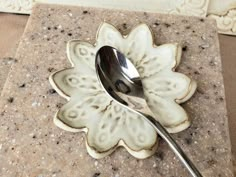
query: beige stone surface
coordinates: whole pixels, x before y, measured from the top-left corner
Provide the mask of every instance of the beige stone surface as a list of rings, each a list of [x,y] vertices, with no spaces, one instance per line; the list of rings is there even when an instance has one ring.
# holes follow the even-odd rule
[[[10,14],[2,13],[0,13],[0,55],[0,59],[4,57],[13,57],[17,48],[17,43],[18,43],[20,38],[24,31],[26,22],[27,22],[28,18],[27,16]]]
[[[176,176],[189,176],[186,171],[165,143],[161,140],[159,149],[154,157],[144,160],[137,160],[132,157],[123,149],[118,150],[110,156],[98,161],[91,158],[86,152],[84,141],[84,135],[80,133],[70,133],[59,129],[53,125],[52,119],[56,111],[65,101],[52,91],[48,79],[51,72],[70,66],[65,53],[67,40],[75,38],[83,40],[94,41],[96,31],[99,25],[104,19],[118,27],[122,32],[126,33],[136,24],[144,22],[150,25],[155,35],[155,43],[160,44],[171,42],[178,42],[183,45],[183,58],[179,70],[193,78],[198,82],[198,91],[188,103],[183,105],[193,120],[193,125],[187,130],[173,136],[179,143],[205,176],[209,177],[222,176],[232,176],[230,145],[226,113],[224,91],[221,69],[217,32],[213,21],[196,18],[167,16],[157,14],[125,12],[88,8],[49,6],[40,5],[35,7],[17,55],[18,61],[12,69],[2,97],[3,101],[0,104],[1,112],[0,145],[0,172],[0,176],[89,176],[163,176],[167,177]]]
[[[236,126],[236,91],[235,93],[236,87],[236,70],[235,72],[236,64],[236,44],[236,37],[234,37],[226,35],[221,35],[219,36],[220,42],[220,48],[222,60],[223,69],[223,73],[225,88],[226,98],[227,108],[229,119],[229,126],[231,142],[232,146],[233,157],[234,169],[234,173],[236,177],[236,130],[235,132]]]

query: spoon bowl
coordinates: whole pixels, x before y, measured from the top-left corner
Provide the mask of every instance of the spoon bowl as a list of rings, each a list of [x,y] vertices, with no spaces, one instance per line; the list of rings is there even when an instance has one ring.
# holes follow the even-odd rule
[[[188,170],[193,177],[202,177],[199,171],[171,136],[165,129],[157,120],[153,118],[154,116],[148,106],[145,99],[144,92],[140,76],[133,64],[120,52],[116,49],[110,46],[104,46],[100,48],[96,55],[95,66],[98,78],[106,93],[116,101],[123,106],[134,111],[139,114],[150,123],[157,132],[168,144],[173,151],[179,158]]]

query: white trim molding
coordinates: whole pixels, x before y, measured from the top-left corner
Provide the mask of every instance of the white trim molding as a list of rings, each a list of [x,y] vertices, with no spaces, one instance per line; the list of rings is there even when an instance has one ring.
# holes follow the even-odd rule
[[[34,0],[0,0],[0,12],[18,13],[26,14],[30,14],[31,13],[32,5],[34,2]]]
[[[212,18],[216,20],[218,28],[218,32],[220,33],[232,35],[236,35],[236,9],[232,9],[227,12],[227,14],[223,15],[217,15],[211,14],[207,16],[210,18]]]
[[[209,4],[207,17],[215,19],[217,23],[219,33],[232,35],[236,35],[236,0],[223,0],[225,1],[219,0],[211,0]]]
[[[205,17],[207,13],[208,3],[209,5],[209,0],[146,0],[144,4],[144,0],[118,0],[120,1],[114,0],[0,0],[0,11],[5,12],[19,13],[30,14],[32,6],[35,2],[44,3],[60,4],[73,5],[87,6],[92,7],[101,7],[117,9],[133,10],[140,11],[155,12],[172,14],[189,15]]]
[[[172,14],[189,15],[205,17],[207,13],[208,3],[209,5],[209,0],[144,0],[146,1],[140,0],[87,0],[37,0],[37,2],[47,3],[60,4],[77,5],[93,7],[110,8],[114,9],[133,10],[139,11],[154,12]]]

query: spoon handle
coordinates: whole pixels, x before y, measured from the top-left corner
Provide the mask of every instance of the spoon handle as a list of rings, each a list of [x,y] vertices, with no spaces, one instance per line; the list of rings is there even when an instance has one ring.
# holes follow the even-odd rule
[[[151,123],[159,135],[167,142],[170,147],[179,158],[181,161],[185,166],[192,176],[193,177],[203,177],[195,166],[192,162],[187,156],[176,142],[162,125],[156,120],[152,117],[150,116],[144,115],[147,120]]]

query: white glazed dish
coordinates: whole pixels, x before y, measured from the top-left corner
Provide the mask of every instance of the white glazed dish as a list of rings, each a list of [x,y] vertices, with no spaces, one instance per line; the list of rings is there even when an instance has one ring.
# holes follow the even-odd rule
[[[184,130],[190,126],[190,119],[185,111],[179,104],[188,100],[194,93],[196,89],[196,82],[185,75],[174,71],[180,63],[181,55],[181,47],[177,44],[167,44],[155,46],[153,42],[153,35],[150,28],[145,24],[141,24],[135,27],[129,34],[124,36],[113,26],[104,22],[98,30],[96,44],[93,45],[83,41],[75,40],[70,41],[67,46],[67,55],[73,67],[53,73],[50,78],[50,82],[54,89],[62,96],[68,100],[68,103],[63,106],[55,115],[54,121],[57,126],[67,131],[76,132],[84,131],[86,134],[86,146],[89,154],[95,158],[101,158],[106,156],[113,152],[117,147],[121,146],[125,147],[130,154],[141,159],[151,156],[156,150],[158,146],[158,137],[154,129],[138,115],[114,102],[103,90],[97,78],[95,70],[95,55],[99,48],[106,45],[109,45],[116,48],[126,55],[136,67],[142,79],[146,98],[150,107],[155,116],[170,133],[176,133]]]

